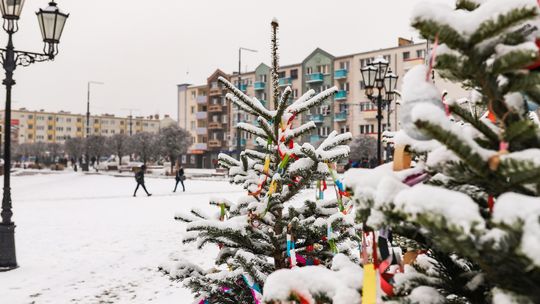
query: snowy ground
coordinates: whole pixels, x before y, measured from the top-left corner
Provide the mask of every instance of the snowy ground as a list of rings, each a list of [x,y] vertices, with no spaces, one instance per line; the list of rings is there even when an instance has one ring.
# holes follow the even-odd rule
[[[147,197],[141,191],[136,199],[132,197],[134,178],[99,175],[84,175],[80,173],[57,173],[44,175],[25,175],[12,177],[12,190],[16,228],[16,243],[19,268],[12,271],[0,273],[0,303],[12,304],[27,303],[190,303],[193,299],[190,292],[157,271],[157,266],[167,260],[171,253],[180,252],[191,261],[208,265],[216,251],[211,246],[201,252],[193,246],[186,246],[181,243],[184,226],[173,218],[176,211],[187,210],[194,206],[206,206],[210,196],[222,195],[232,200],[244,194],[242,189],[225,181],[206,181],[190,180],[186,181],[187,192],[172,193],[173,179],[147,178],[147,186],[153,197]]]

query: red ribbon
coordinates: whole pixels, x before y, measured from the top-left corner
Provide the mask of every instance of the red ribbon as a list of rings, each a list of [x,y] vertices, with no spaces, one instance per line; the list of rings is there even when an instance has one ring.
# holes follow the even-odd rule
[[[494,202],[494,197],[492,195],[488,195],[488,201],[487,201],[490,214],[494,213],[493,212]]]

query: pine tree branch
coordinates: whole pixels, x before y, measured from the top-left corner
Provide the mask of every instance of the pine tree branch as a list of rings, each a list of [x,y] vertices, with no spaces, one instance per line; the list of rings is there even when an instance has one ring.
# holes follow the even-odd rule
[[[465,121],[469,123],[476,129],[482,133],[489,141],[491,149],[497,149],[499,141],[499,136],[490,128],[481,121],[472,116],[470,112],[464,109],[456,104],[449,105],[451,113],[457,115]]]

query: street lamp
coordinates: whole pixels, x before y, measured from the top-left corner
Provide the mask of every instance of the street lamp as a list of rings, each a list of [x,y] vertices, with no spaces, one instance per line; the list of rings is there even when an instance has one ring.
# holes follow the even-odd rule
[[[5,72],[5,78],[2,83],[6,86],[6,98],[4,124],[4,183],[1,215],[2,219],[0,226],[0,270],[7,271],[17,267],[15,248],[14,230],[15,226],[11,219],[13,214],[12,209],[10,182],[11,152],[11,94],[12,88],[16,83],[12,76],[18,66],[28,66],[33,63],[53,60],[58,51],[58,46],[65,23],[69,15],[61,12],[54,1],[50,2],[48,7],[40,10],[36,13],[41,30],[44,46],[43,53],[37,53],[15,50],[13,43],[12,37],[18,30],[18,22],[25,0],[0,0],[0,10],[3,20],[3,28],[8,35],[8,41],[5,49],[0,49],[0,61]]]
[[[376,116],[378,124],[377,135],[377,158],[378,164],[382,163],[381,145],[382,139],[382,132],[381,128],[383,116],[382,117],[383,99],[384,92],[391,95],[387,95],[387,99],[391,97],[393,98],[393,94],[397,81],[397,76],[390,71],[386,72],[390,63],[381,56],[379,56],[371,63],[361,69],[362,76],[365,86],[365,92],[369,99],[377,105],[377,116]],[[377,96],[374,95],[374,89],[377,89]]]
[[[87,86],[87,103],[86,124],[86,138],[90,137],[91,132],[90,123],[90,99],[91,85],[94,84],[103,85],[104,83],[103,82],[95,81],[88,81]],[[82,171],[89,171],[89,159],[88,144],[86,144],[86,149],[85,162],[82,163]]]
[[[249,49],[248,48],[240,47],[239,50],[239,58],[238,65],[239,63],[238,70],[238,87],[241,91],[242,90],[241,79],[241,59],[242,51],[246,51],[251,52],[256,54],[257,50]],[[236,151],[238,154],[238,156],[240,156],[241,146],[241,131],[238,127],[237,129],[236,136],[237,137],[236,146]],[[240,122],[241,115],[240,110],[241,109],[238,109],[237,118],[237,123]]]

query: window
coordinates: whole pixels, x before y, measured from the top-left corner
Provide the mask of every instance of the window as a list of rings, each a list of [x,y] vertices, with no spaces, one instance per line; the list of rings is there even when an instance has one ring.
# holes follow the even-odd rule
[[[313,68],[311,67],[307,67],[306,70],[306,74],[312,74],[313,72]]]
[[[193,106],[191,106],[191,114],[194,114],[195,112],[195,107]]]
[[[340,128],[340,133],[344,133],[349,132],[349,126],[347,125],[343,126]]]
[[[66,122],[71,122],[71,118],[66,118]]]
[[[33,137],[33,135],[32,134],[28,134],[28,139],[32,139]]]
[[[115,130],[111,130],[111,134],[115,134],[116,133]]]
[[[320,73],[327,74],[329,69],[328,70],[328,65],[318,65],[317,67],[317,71]]]
[[[81,132],[83,130],[79,127],[77,127],[77,132]]]
[[[339,68],[341,69],[348,70],[349,68],[349,63],[350,65],[349,61],[344,61],[339,63]]]
[[[219,115],[213,115],[212,118],[212,122],[219,122]]]
[[[346,82],[342,84],[341,85],[341,89],[342,91],[346,91],[349,92],[349,84],[350,83]]]
[[[191,130],[195,130],[195,122],[193,121],[192,120],[190,126]]]
[[[94,122],[96,124],[98,124],[99,123],[99,119],[95,119]]]
[[[325,137],[329,135],[327,134],[330,134],[330,127],[326,126],[322,126],[324,127],[319,127],[318,130],[318,135],[321,136]]]
[[[425,50],[421,49],[419,50],[417,50],[416,53],[416,57],[419,58],[424,58]]]
[[[196,93],[197,92],[193,91],[191,93],[191,99],[195,99],[196,95]]]
[[[215,81],[211,83],[211,89],[217,89],[218,87],[218,83]]]
[[[225,114],[223,115],[222,116],[222,123],[225,124],[228,122],[228,119],[226,114]]]
[[[191,155],[190,158],[190,164],[194,165],[196,161],[196,159],[195,155]]]
[[[410,58],[410,53],[408,50],[407,52],[403,52],[402,54],[403,58],[403,60],[406,60]]]
[[[48,116],[48,120],[51,121],[53,120],[53,117],[52,116]]]
[[[29,124],[28,127],[28,129],[33,129],[33,125],[31,124]],[[21,127],[22,127],[22,126],[21,125]]]
[[[260,98],[261,96],[261,100],[266,101],[266,95],[267,97],[266,92],[262,92],[264,93],[261,93]]]
[[[388,61],[389,64],[391,64],[391,55],[384,55],[383,58],[387,61]]]
[[[340,103],[339,105],[339,109],[341,113],[348,113],[349,109],[349,104],[344,103]]]
[[[293,98],[298,98],[298,89],[293,89],[293,95],[292,93]]]
[[[52,135],[48,135],[47,139],[50,141],[52,141],[53,137]]]
[[[44,126],[37,126],[36,129],[39,130],[44,130]]]
[[[293,79],[297,79],[298,77],[298,71],[297,69],[294,69],[290,70],[290,77]]]
[[[222,105],[225,106],[227,105],[227,100],[225,98],[221,98]]]
[[[53,130],[53,126],[51,125],[49,125],[48,128],[48,130]]]
[[[99,129],[97,128],[95,128],[94,131],[94,133],[99,133]]]
[[[284,71],[278,73],[278,78],[285,78],[286,76],[286,72]]]
[[[77,122],[80,122],[78,123],[82,122],[82,119],[81,118],[77,118]]]
[[[56,131],[63,131],[63,127],[56,127]]]
[[[33,115],[29,114],[31,115],[28,115],[28,119],[33,119]]]

